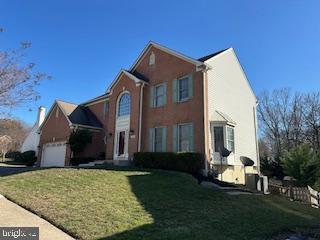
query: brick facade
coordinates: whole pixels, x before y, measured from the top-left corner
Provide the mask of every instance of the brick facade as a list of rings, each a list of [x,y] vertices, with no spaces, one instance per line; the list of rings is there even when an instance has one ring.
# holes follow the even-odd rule
[[[134,70],[143,75],[146,81],[144,86],[125,74],[120,74],[117,80],[112,86],[110,93],[104,100],[99,99],[97,102],[91,102],[87,106],[103,125],[103,130],[93,132],[93,143],[88,145],[85,150],[81,155],[85,157],[96,157],[101,156],[104,152],[106,160],[113,160],[114,156],[114,146],[116,130],[117,108],[118,97],[124,92],[129,92],[131,97],[130,131],[128,143],[128,160],[132,159],[134,153],[138,151],[139,139],[139,121],[141,88],[143,87],[142,112],[141,133],[141,151],[149,151],[149,129],[159,126],[167,126],[167,132],[166,147],[167,151],[173,151],[173,125],[184,123],[193,123],[194,129],[194,151],[204,153],[204,133],[203,129],[204,119],[203,88],[203,73],[196,70],[196,65],[152,46],[139,61]],[[67,140],[71,131],[67,120],[61,113],[59,118],[49,117],[45,126],[42,131],[40,145],[53,140]],[[185,102],[177,103],[173,102],[173,80],[190,74],[193,76],[193,97]],[[150,106],[150,91],[151,87],[165,82],[167,85],[167,100],[165,106],[154,108]],[[155,57],[155,64],[149,66],[149,59],[151,52]],[[106,100],[108,103],[108,111],[106,111],[105,106]],[[66,159],[67,166],[70,159]],[[70,152],[69,148],[66,152]]]
[[[156,48],[152,47],[137,67],[136,70],[145,76],[149,79],[149,85],[144,90],[142,125],[142,151],[149,151],[149,128],[160,126],[167,126],[167,151],[173,151],[172,142],[173,138],[172,133],[172,126],[181,123],[188,123],[192,122],[196,130],[194,136],[194,151],[204,153],[204,138],[203,125],[204,121],[203,94],[203,76],[202,72],[196,72],[196,66],[177,57],[160,50]],[[187,101],[179,103],[174,103],[173,98],[173,80],[174,80],[189,74],[193,74],[193,98]],[[150,107],[150,87],[166,82],[167,84],[167,102],[165,106],[154,108]],[[155,64],[149,67],[149,57],[152,52],[155,56]]]

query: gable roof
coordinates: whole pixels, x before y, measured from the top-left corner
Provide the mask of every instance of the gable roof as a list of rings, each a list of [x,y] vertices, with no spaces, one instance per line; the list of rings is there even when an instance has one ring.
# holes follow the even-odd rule
[[[207,60],[209,60],[209,59],[218,55],[221,53],[222,53],[227,50],[231,48],[226,48],[228,49],[224,49],[219,51],[205,56],[198,59],[199,61],[204,62]]]
[[[96,116],[92,113],[90,109],[82,105],[79,105],[59,100],[56,100],[50,109],[45,119],[39,128],[40,131],[49,118],[55,106],[58,106],[59,108],[66,118],[69,124],[69,126],[78,126],[90,128],[96,128],[101,129],[103,126]]]
[[[106,93],[103,94],[98,96],[89,100],[88,100],[85,102],[80,105],[82,105],[86,106],[92,103],[94,103],[98,101],[102,101],[103,100],[108,99],[109,95]]]
[[[136,83],[146,83],[147,85],[147,81],[141,79],[137,77],[137,72],[133,72],[133,73],[123,69],[121,69],[117,75],[116,77],[108,88],[106,92],[106,94],[110,94],[111,91],[114,86],[116,85],[120,78],[123,74],[127,76],[128,78],[132,80]]]
[[[101,123],[88,107],[82,106],[84,105],[78,105],[74,110],[68,117],[72,124],[75,125],[88,126],[97,128],[101,128],[103,127]]]
[[[154,47],[168,53],[186,61],[196,65],[196,66],[200,66],[205,64],[204,63],[196,59],[190,57],[171,49],[154,42],[150,41],[143,50],[138,57],[130,69],[130,72],[133,72],[146,54],[150,49],[152,47]]]

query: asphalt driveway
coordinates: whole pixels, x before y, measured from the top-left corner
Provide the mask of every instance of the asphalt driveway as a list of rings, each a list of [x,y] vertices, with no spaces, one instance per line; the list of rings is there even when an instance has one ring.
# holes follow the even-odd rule
[[[0,163],[0,177],[18,173],[31,170],[34,169],[31,167],[27,167],[24,165],[11,165],[3,163]]]

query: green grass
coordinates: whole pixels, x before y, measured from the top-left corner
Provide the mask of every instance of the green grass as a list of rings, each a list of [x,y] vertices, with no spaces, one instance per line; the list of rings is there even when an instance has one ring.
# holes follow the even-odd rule
[[[283,198],[272,196],[230,196],[218,191],[204,189],[189,175],[180,173],[161,171],[116,170],[90,169],[46,169],[17,174],[0,178],[0,192],[12,200],[44,217],[78,238],[85,239],[124,239],[128,240],[139,239],[180,239],[184,240],[195,239],[264,239],[277,232],[300,226],[320,223],[320,211],[299,203],[290,202]]]

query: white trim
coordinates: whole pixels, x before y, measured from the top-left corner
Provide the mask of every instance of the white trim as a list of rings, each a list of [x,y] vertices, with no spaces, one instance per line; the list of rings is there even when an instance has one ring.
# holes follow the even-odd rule
[[[121,69],[115,78],[112,82],[110,86],[108,88],[106,92],[107,94],[109,94],[107,93],[112,94],[113,87],[117,84],[120,79],[120,76],[121,78],[122,74],[124,74],[132,80],[137,84],[138,83],[142,83],[142,82],[147,84],[146,82],[134,76],[134,75],[123,69]]]
[[[134,71],[138,65],[143,59],[147,52],[150,50],[151,46],[152,46],[167,53],[177,57],[191,63],[196,65],[196,70],[198,71],[203,70],[198,66],[202,66],[207,64],[187,56],[183,54],[173,50],[161,45],[154,42],[150,41],[145,47],[133,64],[130,69],[130,71]]]
[[[132,104],[131,97],[132,97],[130,92],[126,90],[120,93],[117,98],[116,105],[115,127],[114,142],[113,156],[115,160],[128,160],[129,152],[128,153],[129,147],[129,141],[131,113],[132,108],[131,107],[131,102]],[[119,102],[121,98],[124,94],[129,94],[130,98],[130,115],[118,116],[119,106]],[[125,132],[125,137],[124,154],[120,156],[118,154],[118,136],[120,132]],[[128,117],[128,124],[129,125],[124,128],[118,128],[117,124],[119,120],[127,119]]]
[[[98,99],[91,101],[90,101],[87,103],[83,104],[83,106],[88,107],[86,106],[90,106],[103,102],[105,102],[109,101],[109,97],[105,97],[105,98]]]
[[[141,137],[142,121],[142,111],[143,103],[142,105],[143,99],[143,92],[144,84],[143,82],[140,88],[140,94],[139,111],[139,130],[138,135],[139,139],[138,144],[138,152],[142,151],[141,150]]]
[[[90,129],[102,130],[104,128],[102,127],[95,127],[86,125],[78,124],[71,124],[71,129],[73,127],[78,128],[76,127]]]

